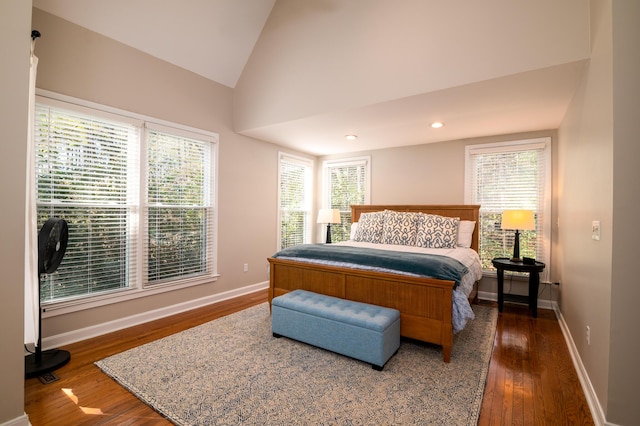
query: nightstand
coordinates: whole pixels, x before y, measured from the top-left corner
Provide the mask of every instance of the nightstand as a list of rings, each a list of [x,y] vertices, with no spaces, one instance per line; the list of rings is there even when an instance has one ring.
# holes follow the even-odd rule
[[[539,284],[539,273],[544,270],[545,264],[537,261],[533,264],[525,264],[521,262],[513,262],[508,258],[493,258],[492,263],[497,270],[498,286],[498,304],[499,312],[502,312],[504,300],[526,303],[532,312],[533,317],[537,317],[537,300]],[[529,283],[528,296],[515,295],[509,294],[504,294],[504,270],[516,272],[523,272],[529,274]]]

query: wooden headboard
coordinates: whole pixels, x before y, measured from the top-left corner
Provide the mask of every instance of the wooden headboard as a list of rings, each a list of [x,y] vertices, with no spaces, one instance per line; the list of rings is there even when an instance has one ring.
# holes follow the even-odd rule
[[[419,212],[439,215],[449,217],[458,217],[462,220],[476,221],[476,226],[472,238],[471,248],[478,252],[479,248],[479,213],[480,205],[351,205],[351,212],[352,222],[358,222],[361,213],[372,212],[387,210],[391,210],[401,212]]]

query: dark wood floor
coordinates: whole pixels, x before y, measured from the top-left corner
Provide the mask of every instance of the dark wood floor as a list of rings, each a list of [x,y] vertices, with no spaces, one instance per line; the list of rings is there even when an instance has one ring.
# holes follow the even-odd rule
[[[478,425],[591,425],[593,421],[555,315],[552,311],[540,310],[538,318],[532,318],[525,308],[507,304],[499,317],[494,348]],[[72,355],[70,363],[54,372],[60,377],[58,381],[45,385],[36,378],[25,380],[25,410],[32,425],[171,425],[166,420],[100,371],[93,363],[100,359],[266,301],[266,290],[257,293],[109,334],[67,346]]]

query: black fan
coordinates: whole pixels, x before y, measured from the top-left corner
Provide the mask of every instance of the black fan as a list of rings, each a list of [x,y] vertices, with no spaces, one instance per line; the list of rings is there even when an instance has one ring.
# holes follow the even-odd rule
[[[42,227],[38,235],[38,300],[40,300],[40,278],[42,274],[49,274],[56,271],[61,262],[66,250],[68,238],[68,228],[65,220],[56,218],[49,218]],[[56,349],[42,351],[42,333],[41,329],[42,323],[42,310],[39,306],[39,334],[35,352],[25,358],[25,375],[27,378],[40,376],[55,370],[63,366],[69,362],[70,358],[70,354],[68,351]]]

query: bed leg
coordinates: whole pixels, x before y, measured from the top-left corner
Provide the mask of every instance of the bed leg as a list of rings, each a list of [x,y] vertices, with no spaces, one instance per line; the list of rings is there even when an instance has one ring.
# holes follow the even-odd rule
[[[443,359],[445,363],[449,363],[450,361],[451,350],[451,346],[449,345],[442,347],[443,351]]]

